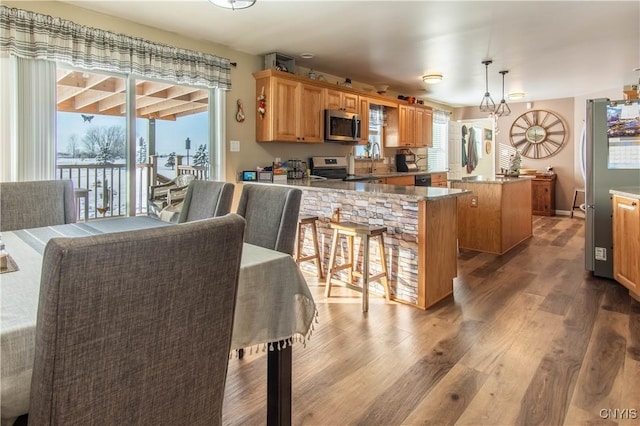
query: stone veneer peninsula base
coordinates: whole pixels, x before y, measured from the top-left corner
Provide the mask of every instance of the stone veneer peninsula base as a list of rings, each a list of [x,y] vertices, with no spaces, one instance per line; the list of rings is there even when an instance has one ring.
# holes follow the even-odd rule
[[[340,208],[340,220],[386,227],[385,242],[392,300],[425,309],[453,294],[453,280],[457,274],[457,196],[465,192],[460,190],[440,188],[412,187],[379,184],[330,181],[314,184],[307,181],[291,183],[302,188],[303,192],[300,215],[318,215],[318,231],[324,267],[327,266],[332,235],[329,223],[335,209]],[[372,247],[371,256],[372,274],[377,272],[376,266],[380,265],[377,248]],[[384,289],[380,283],[372,282],[370,292],[384,297]],[[360,242],[356,240],[355,256],[363,256]],[[308,262],[300,267],[315,273],[315,266]],[[312,247],[311,235],[305,235],[305,246]],[[341,280],[347,281],[347,271],[340,271]],[[346,255],[346,244],[338,249]]]

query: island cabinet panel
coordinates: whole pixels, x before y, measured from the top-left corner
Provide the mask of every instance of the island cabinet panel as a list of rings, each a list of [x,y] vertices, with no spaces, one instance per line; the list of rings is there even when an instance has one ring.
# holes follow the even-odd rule
[[[458,200],[458,233],[459,247],[479,251],[497,254],[503,254],[532,236],[531,191],[531,179],[521,178],[512,178],[502,180],[479,182],[481,181],[451,181],[451,187],[470,190],[471,194],[462,195]]]
[[[418,269],[421,273],[419,274],[418,297],[418,306],[428,308],[453,293],[453,280],[457,274],[457,248],[455,235],[457,235],[457,202],[455,196],[435,202],[420,201],[419,206],[418,249]]]
[[[612,199],[613,203],[613,262],[614,278],[628,289],[631,296],[640,301],[640,199],[629,198],[616,195],[613,195]]]

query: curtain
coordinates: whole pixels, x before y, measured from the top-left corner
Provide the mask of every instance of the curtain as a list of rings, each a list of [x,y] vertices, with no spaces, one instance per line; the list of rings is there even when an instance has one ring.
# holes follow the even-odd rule
[[[211,88],[231,89],[230,68],[230,60],[212,55],[152,42],[129,36],[80,25],[67,20],[4,6],[0,6],[0,50],[22,58],[41,59],[64,63],[81,68],[140,75],[146,77],[173,81],[181,84],[200,85]]]
[[[46,180],[55,178],[55,122],[56,100],[55,94],[56,78],[56,67],[54,62],[11,57],[2,57],[2,111],[1,115],[2,129],[2,155],[0,177],[2,181],[15,181]]]

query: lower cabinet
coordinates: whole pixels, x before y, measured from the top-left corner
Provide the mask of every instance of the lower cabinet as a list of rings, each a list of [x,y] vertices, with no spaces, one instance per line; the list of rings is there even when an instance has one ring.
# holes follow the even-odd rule
[[[555,187],[557,175],[553,174],[554,175],[537,175],[532,182],[532,214],[536,215],[551,216],[555,216]]]
[[[387,177],[386,180],[386,184],[393,185],[414,186],[415,184],[415,178],[412,174],[411,176],[405,176]]]
[[[614,266],[613,264],[614,277],[617,281],[629,289],[630,295],[640,301],[640,199],[629,198],[616,195],[613,195],[613,254]]]
[[[432,173],[431,176],[431,186],[434,187],[444,187],[444,188],[448,187],[447,180],[447,175],[446,171],[441,173]]]

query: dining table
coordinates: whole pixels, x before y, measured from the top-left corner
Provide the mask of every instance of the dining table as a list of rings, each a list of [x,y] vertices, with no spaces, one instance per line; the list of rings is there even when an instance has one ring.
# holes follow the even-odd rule
[[[232,355],[239,350],[258,348],[267,352],[267,425],[290,425],[292,394],[292,343],[306,341],[317,318],[317,309],[310,291],[295,261],[290,255],[245,243],[243,247],[231,344]],[[1,237],[9,254],[9,269],[0,274],[0,415],[3,426],[12,424],[13,420],[29,411],[29,398],[35,350],[35,335],[43,253],[48,240],[55,237],[78,237],[164,226],[180,226],[145,216],[101,219],[87,222],[1,232]],[[230,356],[230,362],[237,361],[236,357]]]

